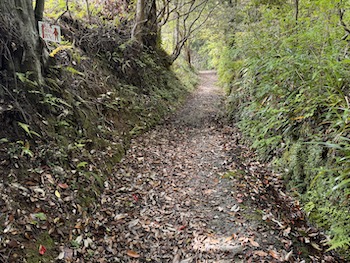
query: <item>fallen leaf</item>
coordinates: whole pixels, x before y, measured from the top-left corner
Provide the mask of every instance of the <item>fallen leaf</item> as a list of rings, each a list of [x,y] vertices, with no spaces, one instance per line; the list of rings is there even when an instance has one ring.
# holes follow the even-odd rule
[[[255,251],[252,253],[261,257],[265,257],[269,254],[261,250],[257,250],[259,251]]]
[[[40,255],[44,255],[46,251],[46,250],[45,246],[44,246],[40,244],[39,249],[39,253]]]
[[[61,198],[61,194],[56,190],[55,192],[55,196],[58,198]]]
[[[174,258],[173,259],[172,263],[179,263],[180,261],[180,254],[176,254]]]
[[[31,214],[31,218],[34,220],[40,219],[39,220],[43,221],[47,220],[47,218],[45,214],[41,212],[39,213]]]
[[[90,238],[88,238],[84,240],[84,247],[86,248],[90,246],[90,244],[93,244],[93,240]]]
[[[179,230],[180,231],[185,229],[186,227],[186,225],[183,225],[178,228]]]
[[[225,242],[228,242],[232,240],[232,239],[236,239],[236,236],[237,235],[233,234],[232,235],[226,238],[225,237]]]
[[[12,214],[10,214],[8,218],[9,223],[10,222],[13,222],[14,220],[14,215]]]
[[[131,250],[127,250],[127,255],[130,257],[134,258],[138,258],[141,256],[136,252]]]
[[[59,187],[62,189],[67,189],[69,186],[65,183],[59,183],[58,186]]]
[[[57,259],[61,260],[64,259],[65,254],[64,251],[61,251],[58,256]]]
[[[11,241],[7,243],[7,246],[10,248],[18,248],[19,246],[19,242],[15,240],[11,240]]]
[[[65,247],[64,248],[60,248],[62,249],[57,258],[58,259],[62,260],[65,259],[67,263],[68,262],[72,262],[71,261],[73,257],[73,250],[69,248]]]
[[[136,220],[131,221],[128,226],[129,228],[130,229],[134,227],[139,223],[139,219],[134,219]]]
[[[285,261],[289,261],[290,260],[293,253],[293,250],[290,251],[290,252],[286,254],[284,259]]]
[[[180,263],[188,263],[193,262],[193,258],[191,257],[189,258],[188,258],[184,260],[180,261]]]
[[[81,235],[79,236],[74,240],[79,244],[81,244],[81,243],[83,240],[83,236]]]
[[[49,183],[54,184],[55,182],[53,176],[50,174],[44,173],[46,174],[44,174],[49,182]]]
[[[291,231],[291,227],[290,226],[284,230],[283,231],[283,236],[287,237],[287,235],[288,237]]]
[[[132,194],[134,200],[136,203],[139,199],[139,198],[136,194]]]
[[[276,259],[280,259],[278,252],[274,251],[275,250],[270,250],[269,253],[270,256]]]
[[[317,250],[322,251],[322,250],[319,245],[313,242],[311,242],[311,246]]]
[[[116,219],[117,221],[125,218],[128,217],[128,214],[118,214],[114,217],[115,221]]]
[[[253,238],[250,238],[249,240],[251,245],[255,247],[260,247],[259,243],[253,240]]]
[[[238,212],[240,209],[240,207],[239,206],[235,204],[235,205],[231,207],[230,211],[234,212]]]

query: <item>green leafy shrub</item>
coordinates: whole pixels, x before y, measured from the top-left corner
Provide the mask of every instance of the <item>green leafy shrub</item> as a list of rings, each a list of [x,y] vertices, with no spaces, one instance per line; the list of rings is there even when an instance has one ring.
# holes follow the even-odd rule
[[[218,61],[219,76],[224,86],[229,87],[230,93],[228,98],[229,112],[233,118],[237,119],[244,135],[251,140],[253,147],[257,149],[262,159],[273,161],[276,168],[283,172],[287,186],[299,192],[311,219],[327,230],[331,237],[331,249],[341,249],[344,253],[350,244],[350,230],[346,226],[350,224],[349,210],[350,176],[350,142],[348,138],[350,134],[349,72],[348,44],[344,39],[344,30],[339,24],[338,6],[332,1],[304,1],[300,3],[298,21],[295,20],[295,7],[288,4],[280,5],[247,5],[245,11],[253,15],[245,32],[237,32],[235,44],[227,47]],[[345,23],[349,22],[349,18],[345,16]]]

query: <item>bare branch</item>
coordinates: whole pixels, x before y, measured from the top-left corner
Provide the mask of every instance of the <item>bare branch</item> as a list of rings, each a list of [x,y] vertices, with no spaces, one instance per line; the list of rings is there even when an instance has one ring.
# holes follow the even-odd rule
[[[195,0],[191,0],[187,2],[186,2],[179,6],[175,5],[171,10],[170,8],[170,4],[171,0],[165,0],[168,2],[164,5],[165,1],[163,1],[164,6],[163,7],[158,13],[157,17],[159,27],[164,25],[168,22],[173,21],[184,16],[187,16],[198,8],[202,5],[207,3],[207,0],[204,1],[197,5],[192,9],[191,9],[195,2]],[[171,19],[169,19],[171,14],[173,13],[175,12],[182,13],[175,18]],[[179,11],[189,5],[191,5],[189,12],[188,10],[183,13]],[[165,11],[166,12],[167,12],[166,16],[164,16]],[[162,18],[166,17],[165,18],[165,19]]]
[[[66,9],[62,14],[57,17],[53,24],[57,24],[57,21],[67,13],[68,13],[70,18],[73,20],[72,16],[71,15],[69,8],[69,0],[66,0]]]
[[[350,34],[350,30],[344,21],[344,18],[345,10],[340,7],[339,10],[339,15],[340,23],[341,25],[348,35]]]
[[[181,40],[177,42],[173,52],[171,56],[171,61],[174,62],[179,56],[184,46],[193,33],[203,26],[211,16],[214,11],[219,4],[216,4],[210,11],[209,13],[202,22],[197,25],[196,25],[200,18],[201,18],[206,7],[206,5],[203,6],[199,12],[194,20],[190,23],[189,27],[186,26],[186,20],[187,18],[184,19],[184,30],[183,35]]]

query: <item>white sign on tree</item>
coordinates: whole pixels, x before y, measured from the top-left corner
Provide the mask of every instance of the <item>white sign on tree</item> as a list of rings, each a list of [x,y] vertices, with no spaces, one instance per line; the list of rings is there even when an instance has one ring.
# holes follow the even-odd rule
[[[49,41],[56,42],[60,43],[61,39],[61,30],[59,26],[53,25],[40,21],[38,23],[40,37],[44,39],[45,41]]]

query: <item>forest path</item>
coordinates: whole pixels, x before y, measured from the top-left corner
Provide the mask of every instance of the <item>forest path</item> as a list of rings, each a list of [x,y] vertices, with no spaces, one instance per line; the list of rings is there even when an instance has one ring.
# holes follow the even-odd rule
[[[95,262],[165,262],[180,263],[201,262],[302,262],[298,249],[292,242],[290,219],[283,219],[283,213],[294,209],[294,222],[303,217],[297,205],[286,197],[287,209],[284,201],[272,199],[281,183],[278,178],[268,174],[265,166],[254,160],[254,155],[247,147],[238,144],[240,135],[237,129],[228,125],[224,118],[224,95],[222,90],[215,85],[217,79],[215,72],[201,72],[201,84],[181,110],[157,127],[133,140],[128,152],[116,169],[116,173],[110,181],[105,183],[106,189],[101,199],[101,205],[92,221],[95,225],[94,239],[96,247]],[[276,208],[285,212],[275,212]]]

